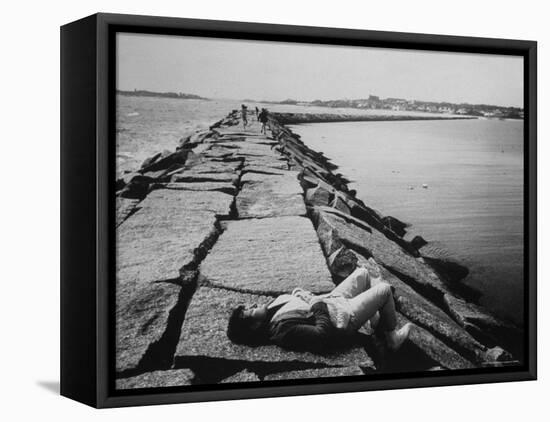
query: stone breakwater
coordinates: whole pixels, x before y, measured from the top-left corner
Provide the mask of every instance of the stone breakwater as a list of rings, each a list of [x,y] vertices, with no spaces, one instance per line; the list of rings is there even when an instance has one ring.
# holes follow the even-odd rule
[[[521,332],[511,324],[501,321],[460,294],[460,279],[467,270],[455,264],[422,256],[422,248],[426,243],[421,237],[407,238],[406,224],[390,216],[383,216],[356,198],[330,159],[309,148],[281,122],[290,122],[287,115],[271,115],[268,136],[261,134],[257,121],[243,129],[236,110],[206,130],[182,140],[177,150],[161,152],[146,160],[140,170],[117,181],[116,385],[119,389],[364,375],[369,373],[461,369],[519,364],[522,360]],[[370,257],[380,265],[382,275],[393,287],[400,326],[409,321],[415,325],[410,338],[398,353],[389,353],[378,335],[365,328],[348,344],[322,354],[288,351],[272,345],[253,347],[232,344],[225,334],[230,311],[240,303],[266,303],[298,286],[316,293],[326,293]]]
[[[434,120],[460,120],[477,119],[477,117],[452,115],[439,115],[433,114],[419,115],[387,114],[383,115],[367,114],[340,114],[334,113],[330,114],[326,113],[276,113],[278,123],[284,125],[306,123],[318,123],[341,122],[357,122],[380,121],[401,121]]]

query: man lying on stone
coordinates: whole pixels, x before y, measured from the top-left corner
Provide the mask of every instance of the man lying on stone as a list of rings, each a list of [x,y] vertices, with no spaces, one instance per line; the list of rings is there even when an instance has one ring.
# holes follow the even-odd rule
[[[230,317],[227,332],[229,339],[235,343],[253,346],[265,344],[275,344],[288,349],[303,351],[324,352],[344,344],[365,324],[370,320],[371,327],[383,330],[389,350],[397,350],[408,337],[411,327],[409,322],[398,330],[395,309],[391,286],[381,279],[379,268],[371,258],[367,267],[359,267],[330,293],[322,295],[315,295],[298,287],[292,293],[279,296],[269,304],[261,306],[247,306],[241,305],[234,309]]]

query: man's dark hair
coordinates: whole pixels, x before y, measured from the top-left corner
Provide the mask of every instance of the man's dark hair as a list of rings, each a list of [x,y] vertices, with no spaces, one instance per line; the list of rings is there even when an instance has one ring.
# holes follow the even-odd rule
[[[263,323],[258,326],[255,325],[253,319],[244,316],[245,305],[240,305],[233,310],[228,322],[227,333],[228,338],[233,342],[237,344],[243,344],[251,346],[255,346],[267,343],[268,337],[266,324]]]

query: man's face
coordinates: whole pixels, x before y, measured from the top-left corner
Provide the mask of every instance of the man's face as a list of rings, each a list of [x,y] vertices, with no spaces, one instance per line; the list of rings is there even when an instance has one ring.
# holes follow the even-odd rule
[[[251,319],[259,324],[265,320],[267,316],[267,305],[259,305],[255,304],[246,307],[243,311],[243,317]]]

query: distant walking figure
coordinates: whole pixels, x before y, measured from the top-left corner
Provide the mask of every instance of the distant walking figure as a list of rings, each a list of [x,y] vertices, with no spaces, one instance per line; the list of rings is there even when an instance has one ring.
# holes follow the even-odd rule
[[[259,120],[259,110],[257,106],[255,108],[256,118],[258,122]]]
[[[266,134],[266,126],[268,119],[268,111],[264,108],[263,107],[261,111],[259,114],[258,119],[262,124],[261,132],[264,134]]]
[[[234,343],[254,346],[264,344],[275,344],[283,348],[324,353],[329,349],[343,344],[367,322],[383,331],[389,350],[398,350],[409,335],[412,325],[408,323],[397,329],[397,320],[392,290],[389,284],[383,281],[377,264],[370,258],[367,268],[359,267],[328,294],[316,295],[300,288],[294,289],[291,294],[283,294],[267,305],[239,306],[234,310],[229,320],[227,335]]]
[[[247,129],[246,128],[247,124],[248,124],[247,115],[247,109],[246,105],[242,104],[241,107],[242,118],[243,124],[243,128]]]

